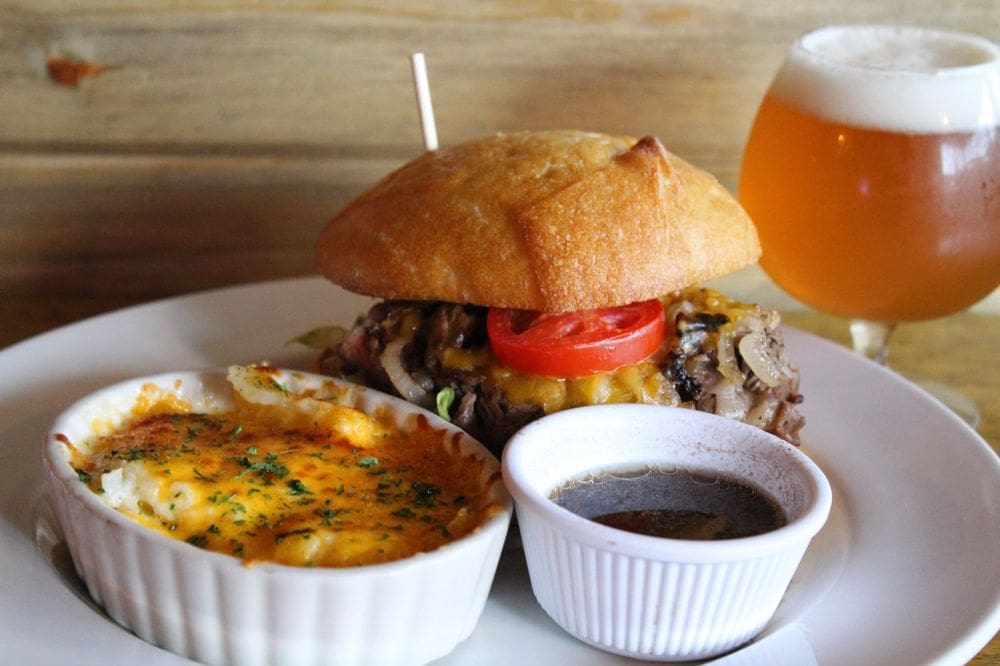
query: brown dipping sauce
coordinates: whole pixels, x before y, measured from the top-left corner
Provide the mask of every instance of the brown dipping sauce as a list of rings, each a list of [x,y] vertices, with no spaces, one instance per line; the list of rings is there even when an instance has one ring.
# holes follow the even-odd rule
[[[753,536],[777,529],[787,523],[785,513],[776,502],[763,491],[744,482],[711,473],[682,470],[647,469],[602,473],[571,481],[555,490],[550,497],[557,504],[581,516],[618,529],[652,536],[693,540],[719,540]]]

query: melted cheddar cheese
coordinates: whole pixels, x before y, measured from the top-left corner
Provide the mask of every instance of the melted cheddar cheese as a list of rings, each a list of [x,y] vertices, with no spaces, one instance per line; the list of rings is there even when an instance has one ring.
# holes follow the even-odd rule
[[[237,397],[234,410],[210,414],[185,411],[180,401],[146,400],[134,418],[121,427],[82,446],[72,446],[72,464],[89,487],[113,507],[151,529],[199,547],[239,557],[247,562],[267,561],[293,565],[339,567],[391,561],[436,548],[473,530],[497,507],[485,503],[481,478],[482,462],[473,456],[461,456],[457,435],[433,428],[424,417],[417,417],[414,429],[403,432],[388,414],[370,414],[326,400],[283,395],[280,387],[262,386],[278,393],[275,404],[262,404]],[[313,400],[310,409],[289,410],[287,400]]]

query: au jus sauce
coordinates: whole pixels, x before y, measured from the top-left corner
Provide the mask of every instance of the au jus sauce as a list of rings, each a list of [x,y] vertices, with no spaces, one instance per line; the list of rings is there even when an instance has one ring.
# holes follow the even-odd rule
[[[763,491],[744,482],[716,474],[689,470],[648,469],[603,472],[568,482],[554,491],[550,499],[568,510],[599,523],[627,531],[659,537],[695,540],[721,540],[752,536],[777,529],[788,521],[778,503]]]

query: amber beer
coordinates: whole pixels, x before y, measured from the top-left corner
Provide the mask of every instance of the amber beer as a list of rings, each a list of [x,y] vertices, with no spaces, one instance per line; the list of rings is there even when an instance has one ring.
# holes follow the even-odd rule
[[[813,307],[842,316],[891,321],[928,319],[960,311],[990,293],[1000,282],[1000,52],[992,43],[971,36],[925,30],[871,27],[828,28],[806,35],[796,43],[760,107],[746,148],[738,195],[759,229],[763,248],[762,267],[789,293]]]

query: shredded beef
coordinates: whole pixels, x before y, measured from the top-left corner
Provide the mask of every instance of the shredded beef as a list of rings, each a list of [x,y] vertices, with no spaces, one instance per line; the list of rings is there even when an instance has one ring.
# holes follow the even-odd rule
[[[528,403],[515,403],[507,399],[504,392],[495,387],[485,387],[476,402],[475,412],[477,419],[476,424],[471,434],[498,451],[502,446],[517,430],[544,415],[544,410],[539,406]]]
[[[429,357],[439,354],[444,348],[468,348],[485,344],[486,338],[484,309],[471,306],[442,303],[432,309],[429,318],[427,349]]]
[[[461,428],[467,431],[471,431],[476,428],[475,415],[475,407],[477,395],[474,391],[467,391],[458,402],[458,407],[452,416],[452,421]]]
[[[380,361],[387,344],[406,335],[402,351],[403,367],[416,383],[430,388],[432,395],[448,386],[456,393],[451,410],[451,420],[497,452],[516,430],[545,414],[542,406],[512,401],[499,387],[490,385],[481,371],[444,363],[447,350],[455,348],[477,354],[487,345],[485,307],[434,302],[384,301],[375,304],[338,347],[328,351],[321,360],[321,369],[330,374],[352,378],[388,392],[396,392]],[[783,356],[783,345],[776,327],[758,321],[764,317],[753,309],[753,325],[766,333],[768,350],[781,362],[787,376],[779,386],[768,386],[750,370],[737,351],[738,370],[745,378],[741,385],[722,386],[729,381],[720,373],[715,342],[724,330],[740,331],[745,322],[732,322],[724,313],[699,311],[691,302],[684,302],[670,311],[675,330],[657,364],[671,386],[672,403],[731,416],[735,405],[743,410],[736,415],[796,444],[804,420],[794,406],[800,402],[797,371]],[[734,337],[734,346],[744,333],[725,332]]]

